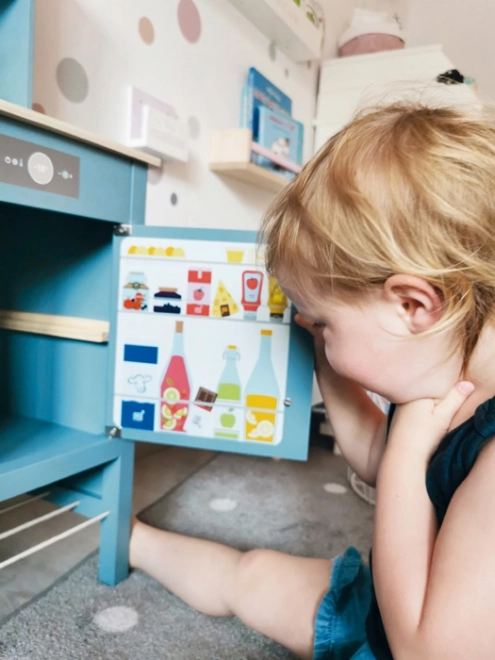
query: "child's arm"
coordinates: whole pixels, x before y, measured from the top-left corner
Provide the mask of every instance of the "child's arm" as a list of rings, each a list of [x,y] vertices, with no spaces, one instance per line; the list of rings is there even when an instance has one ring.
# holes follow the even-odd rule
[[[315,339],[315,373],[335,439],[346,461],[357,475],[367,484],[374,486],[378,468],[385,446],[387,417],[373,402],[362,387],[356,383],[336,373],[326,359],[322,331],[298,314],[296,318],[298,323],[312,333]]]
[[[428,462],[432,452],[445,433],[455,413],[470,393],[459,390],[459,384],[436,407],[432,401],[419,401],[397,408],[386,451],[379,470],[373,557],[373,571],[377,597],[393,656],[397,660],[451,658],[473,658],[487,660],[495,657],[495,627],[492,622],[495,611],[495,511],[492,505],[494,499],[495,443],[489,443],[482,452],[468,476],[455,493],[439,532],[437,528],[434,510],[426,492],[425,478]]]

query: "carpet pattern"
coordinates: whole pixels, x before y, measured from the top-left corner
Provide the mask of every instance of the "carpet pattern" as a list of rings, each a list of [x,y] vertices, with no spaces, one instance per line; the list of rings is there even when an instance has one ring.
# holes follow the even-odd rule
[[[97,556],[93,555],[37,599],[26,605],[5,621],[0,629],[0,659],[5,660],[249,660],[289,659],[294,657],[281,646],[250,630],[235,618],[210,618],[189,608],[141,571],[133,571],[127,580],[113,589],[97,583]],[[323,449],[312,448],[308,463],[289,462],[220,453],[199,471],[142,513],[140,518],[154,526],[226,543],[242,550],[264,547],[302,556],[332,558],[354,544],[365,556],[371,544],[373,508],[353,494],[346,479],[346,466],[342,459]]]

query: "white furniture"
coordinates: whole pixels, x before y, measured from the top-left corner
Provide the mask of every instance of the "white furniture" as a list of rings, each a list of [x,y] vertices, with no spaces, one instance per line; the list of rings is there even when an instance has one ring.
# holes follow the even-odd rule
[[[295,62],[302,62],[317,59],[322,55],[323,30],[314,11],[310,11],[303,0],[229,0],[232,4],[266,36],[288,57]],[[308,13],[313,16],[314,22],[308,18]]]
[[[320,80],[315,123],[315,137],[314,148],[315,152],[333,135],[339,131],[351,118],[357,109],[371,103],[388,102],[409,96],[441,103],[449,103],[463,101],[472,101],[477,97],[467,84],[449,85],[436,82],[436,76],[456,67],[437,44],[433,46],[412,48],[334,59],[323,62],[320,74]]]

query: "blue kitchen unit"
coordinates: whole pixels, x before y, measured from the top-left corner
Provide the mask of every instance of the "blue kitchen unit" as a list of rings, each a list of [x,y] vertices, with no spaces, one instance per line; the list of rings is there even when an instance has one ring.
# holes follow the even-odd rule
[[[0,260],[3,284],[0,298],[0,502],[27,493],[45,497],[88,518],[73,531],[101,522],[99,579],[113,585],[127,576],[135,440],[298,460],[307,458],[313,365],[310,336],[293,322],[294,310],[274,279],[263,270],[263,255],[254,232],[144,226],[147,165],[159,165],[157,158],[91,136],[77,128],[0,100]],[[24,553],[0,564],[0,568],[24,557]]]
[[[299,460],[307,457],[313,366],[310,336],[293,322],[294,310],[277,284],[263,269],[263,256],[253,232],[144,227],[147,166],[160,166],[160,160],[31,110],[34,0],[0,0],[0,309],[0,503],[27,493],[57,503],[60,513],[72,509],[88,519],[67,532],[0,563],[2,568],[92,524],[101,524],[99,579],[112,586],[127,576],[135,440]],[[3,538],[21,530],[3,532]]]
[[[120,440],[106,427],[108,374],[111,363],[108,341],[110,323],[113,238],[121,224],[136,225],[144,223],[147,166],[161,163],[157,158],[99,139],[76,128],[11,103],[0,101],[0,261],[2,272],[0,298],[0,502],[25,493],[39,494],[49,491],[47,498],[89,518],[72,531],[101,521],[100,580],[114,585],[128,574],[128,544],[131,510],[134,443]],[[35,549],[0,563],[7,566]]]

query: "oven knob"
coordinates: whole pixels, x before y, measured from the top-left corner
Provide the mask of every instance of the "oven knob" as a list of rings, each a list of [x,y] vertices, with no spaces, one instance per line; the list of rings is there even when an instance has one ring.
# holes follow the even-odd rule
[[[32,179],[37,183],[41,185],[47,185],[52,181],[54,174],[54,168],[51,159],[45,154],[41,152],[35,152],[29,157],[28,164],[28,172]]]

